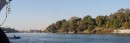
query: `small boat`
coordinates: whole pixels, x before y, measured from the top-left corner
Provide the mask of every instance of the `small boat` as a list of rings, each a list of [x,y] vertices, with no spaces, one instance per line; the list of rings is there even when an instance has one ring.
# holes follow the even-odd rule
[[[21,39],[21,37],[13,35],[15,36],[13,37],[7,37],[10,39]]]
[[[15,37],[13,38],[15,39],[21,39],[21,37],[17,37],[19,36]]]

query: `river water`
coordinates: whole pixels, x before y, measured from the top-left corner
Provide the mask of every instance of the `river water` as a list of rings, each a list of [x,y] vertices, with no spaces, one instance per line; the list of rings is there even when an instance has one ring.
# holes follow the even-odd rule
[[[130,43],[130,34],[52,34],[48,33],[50,34],[46,33],[6,33],[8,37],[13,37],[14,35],[19,36],[22,38],[20,39],[9,39],[11,43]]]

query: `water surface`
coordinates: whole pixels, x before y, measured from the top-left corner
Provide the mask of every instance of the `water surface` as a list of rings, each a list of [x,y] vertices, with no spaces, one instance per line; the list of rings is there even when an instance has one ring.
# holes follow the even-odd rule
[[[11,43],[130,43],[130,34],[55,34],[41,33],[7,33],[8,38],[9,37],[13,37],[14,35],[22,37],[20,38],[22,39],[9,39]]]

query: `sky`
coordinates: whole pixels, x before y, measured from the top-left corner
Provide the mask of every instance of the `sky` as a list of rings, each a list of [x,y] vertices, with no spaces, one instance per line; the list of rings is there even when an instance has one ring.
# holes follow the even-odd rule
[[[7,20],[3,25],[2,27],[8,27],[15,28],[17,30],[25,30],[36,29],[40,29],[44,30],[45,28],[53,23],[54,23],[59,20],[66,19],[68,20],[71,17],[75,16],[83,18],[84,16],[89,15],[93,17],[94,19],[97,16],[103,15],[103,16],[107,15],[111,15],[110,14],[115,12],[119,9],[124,8],[130,8],[130,0],[12,0],[11,3],[11,12],[8,16]],[[5,15],[5,6],[0,13],[0,23],[2,23],[4,19]]]

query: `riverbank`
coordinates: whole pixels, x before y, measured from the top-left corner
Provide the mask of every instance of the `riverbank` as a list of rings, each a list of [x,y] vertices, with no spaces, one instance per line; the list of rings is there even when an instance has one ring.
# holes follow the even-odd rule
[[[65,32],[57,32],[55,33],[64,34],[109,34],[113,32],[115,30],[111,29],[95,29],[93,30],[89,31],[91,30],[87,30],[80,32],[71,31]],[[47,31],[47,33],[48,33],[48,32]]]
[[[63,34],[130,34],[130,29],[115,29],[117,30],[111,29],[102,29],[104,30],[100,29],[96,29],[91,31],[88,30],[84,30],[86,31],[74,33],[74,31],[64,32],[58,32],[56,33]]]
[[[115,30],[111,33],[122,33],[126,34],[130,33],[130,29],[117,29],[119,30]]]

